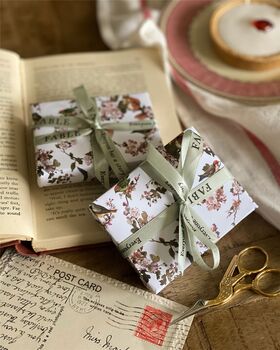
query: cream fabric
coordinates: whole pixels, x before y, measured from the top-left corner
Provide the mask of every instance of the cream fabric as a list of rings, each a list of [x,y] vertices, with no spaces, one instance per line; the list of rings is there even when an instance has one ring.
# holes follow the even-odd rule
[[[280,229],[280,191],[279,186],[265,159],[251,141],[242,127],[246,128],[264,143],[276,159],[280,160],[280,102],[263,106],[253,106],[218,96],[204,90],[188,82],[187,87],[191,92],[194,99],[177,86],[174,86],[174,92],[178,114],[184,125],[196,127],[209,142],[225,164],[252,196],[259,206],[258,212],[267,220]],[[113,49],[155,45],[161,48],[167,68],[167,55],[165,39],[156,23],[162,9],[168,1],[158,0],[149,1],[133,0],[98,0],[98,20],[102,36],[107,45]],[[146,17],[145,3],[150,11],[150,16]]]

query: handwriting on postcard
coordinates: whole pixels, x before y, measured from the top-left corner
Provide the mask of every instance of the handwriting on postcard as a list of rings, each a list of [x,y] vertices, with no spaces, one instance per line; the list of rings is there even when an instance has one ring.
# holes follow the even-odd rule
[[[44,261],[15,256],[15,262],[11,259],[6,259],[2,262],[3,266],[6,260],[5,268],[1,272],[4,278],[0,278],[0,306],[1,326],[0,343],[3,350],[6,349],[4,345],[9,345],[24,339],[27,344],[35,344],[37,349],[42,349],[44,346],[63,310],[73,288],[69,285],[60,281],[47,272],[53,268],[50,264],[46,269],[46,271],[42,270]]]
[[[67,268],[57,259],[47,257],[41,258],[24,257],[8,250],[0,260],[0,350],[15,350],[20,349],[37,350],[59,348],[65,347],[65,338],[69,343],[67,349],[79,349],[132,350],[145,349],[148,343],[150,349],[166,349],[167,343],[172,343],[172,335],[177,332],[176,328],[169,327],[172,316],[170,309],[166,309],[161,305],[157,305],[156,296],[152,295],[153,301],[143,297],[139,294],[125,291],[126,288],[114,287],[104,281],[100,277],[96,279],[86,273],[77,273],[76,269],[69,265]],[[186,337],[189,325],[185,332]],[[168,350],[174,348],[168,346]],[[182,327],[180,331],[182,337]]]

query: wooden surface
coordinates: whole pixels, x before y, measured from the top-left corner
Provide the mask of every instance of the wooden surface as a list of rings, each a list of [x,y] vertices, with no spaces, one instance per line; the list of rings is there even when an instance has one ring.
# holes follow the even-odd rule
[[[17,52],[23,57],[30,57],[60,53],[106,50],[106,46],[102,41],[97,27],[95,9],[95,2],[86,0],[75,1],[21,0],[0,0],[0,46]],[[196,316],[193,323],[184,350],[212,349],[219,350],[241,350],[250,349],[273,350],[280,349],[280,297],[271,299],[260,296],[249,291],[241,294],[229,305],[215,308]],[[189,306],[199,298],[214,298],[218,292],[219,282],[231,258],[243,248],[250,245],[256,244],[266,249],[270,257],[269,266],[274,267],[280,267],[280,233],[257,214],[253,213],[229,234],[219,242],[221,254],[221,264],[219,268],[212,272],[203,271],[195,266],[190,267],[183,277],[179,278],[169,285],[161,294],[166,297]],[[78,252],[55,254],[58,257],[136,286],[142,288],[142,284],[131,267],[120,255],[112,243],[102,247],[98,247]]]

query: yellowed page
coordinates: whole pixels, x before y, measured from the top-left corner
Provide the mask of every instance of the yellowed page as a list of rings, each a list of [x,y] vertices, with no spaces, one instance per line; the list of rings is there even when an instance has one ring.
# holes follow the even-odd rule
[[[31,125],[31,117],[27,106],[31,103],[69,98],[73,98],[72,89],[76,86],[83,84],[92,96],[97,95],[112,95],[148,91],[151,97],[153,108],[164,142],[168,142],[180,132],[180,126],[176,116],[173,102],[162,67],[160,53],[155,49],[138,49],[116,52],[62,55],[24,60],[25,84],[25,93],[27,124]],[[31,187],[33,202],[33,210],[36,221],[37,235],[34,245],[37,250],[52,249],[101,242],[108,240],[107,236],[90,215],[88,211],[88,204],[104,190],[98,186],[80,184],[61,187],[39,189],[35,182],[34,170],[32,170],[32,182]],[[35,163],[31,156],[31,164]]]
[[[33,235],[31,211],[26,156],[24,118],[22,102],[20,75],[20,57],[14,53],[0,49],[0,224],[0,244],[6,242],[17,239],[29,239]]]
[[[193,317],[185,319],[174,325],[170,325],[171,318],[186,310],[185,306],[94,272],[66,262],[48,255],[37,257],[23,257],[7,249],[0,260],[0,290],[1,294],[0,345],[1,350],[56,350],[60,349],[81,350],[183,350]]]

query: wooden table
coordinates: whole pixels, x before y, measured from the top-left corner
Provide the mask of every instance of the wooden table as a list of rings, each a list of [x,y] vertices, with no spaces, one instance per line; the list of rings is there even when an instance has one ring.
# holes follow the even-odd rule
[[[4,0],[0,1],[0,47],[16,51],[23,57],[30,57],[60,53],[107,50],[106,45],[102,42],[98,29],[96,19],[95,2],[86,0],[73,1]],[[227,305],[210,310],[196,316],[193,323],[184,349],[200,349],[231,350],[260,349],[265,350],[280,349],[280,298],[269,299],[252,293],[248,291],[237,297],[231,305]],[[232,256],[248,245],[258,245],[266,249],[270,257],[269,266],[274,267],[280,266],[280,236],[278,231],[255,212],[218,243],[221,251],[221,264],[219,268],[212,272],[203,271],[195,266],[190,267],[185,275],[171,283],[161,294],[166,297],[186,305],[190,305],[198,298],[212,298],[217,294],[219,282]],[[137,276],[128,263],[124,261],[112,243],[108,245],[78,252],[55,254],[58,257],[139,287],[143,287]]]

